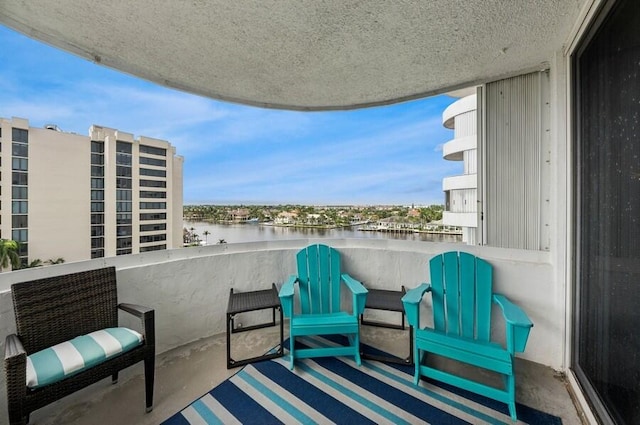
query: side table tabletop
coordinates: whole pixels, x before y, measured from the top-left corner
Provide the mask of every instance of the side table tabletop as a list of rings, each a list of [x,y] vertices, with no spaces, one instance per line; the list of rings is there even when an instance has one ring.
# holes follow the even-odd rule
[[[227,368],[237,367],[258,361],[270,359],[283,356],[283,315],[277,289],[274,283],[270,289],[235,293],[232,287],[230,290],[227,312],[227,330],[226,334],[227,340]],[[249,358],[238,360],[234,360],[231,356],[231,333],[236,333],[273,326],[276,326],[276,310],[279,310],[280,342],[278,347],[270,352],[265,354]],[[246,327],[238,328],[235,327],[235,315],[252,311],[262,310],[265,309],[272,309],[272,321]]]

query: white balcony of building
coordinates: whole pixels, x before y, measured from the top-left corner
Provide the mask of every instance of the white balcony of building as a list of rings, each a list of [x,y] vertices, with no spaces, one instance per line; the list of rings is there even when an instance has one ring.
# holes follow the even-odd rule
[[[448,226],[467,227],[471,227],[475,228],[477,225],[477,212],[460,212],[444,211],[443,214],[442,222]]]
[[[442,120],[444,128],[452,129],[456,129],[456,118],[460,116],[471,112],[477,110],[477,104],[476,95],[469,95],[458,100],[445,109]]]
[[[444,191],[458,190],[465,189],[473,189],[477,188],[477,174],[464,174],[462,175],[453,176],[449,177],[444,177],[442,187]]]
[[[477,145],[477,138],[474,134],[470,136],[467,136],[453,139],[447,142],[443,146],[443,158],[447,160],[456,161],[462,161],[464,158],[463,152],[468,150],[476,149]]]

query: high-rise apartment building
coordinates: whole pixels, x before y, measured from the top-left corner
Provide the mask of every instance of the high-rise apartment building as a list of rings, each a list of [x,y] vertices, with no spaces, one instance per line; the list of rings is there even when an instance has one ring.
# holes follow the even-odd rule
[[[443,145],[443,157],[447,160],[462,162],[462,173],[455,176],[450,176],[443,179],[443,190],[445,194],[445,208],[442,221],[444,225],[462,227],[462,241],[468,244],[476,244],[478,223],[477,190],[477,137],[476,116],[477,106],[476,93],[461,98],[447,107],[443,113],[443,126],[454,131],[454,138]],[[461,94],[465,94],[474,90],[470,89],[457,92]]]
[[[0,118],[0,237],[20,242],[20,256],[24,263],[38,259],[43,260],[63,258],[66,262],[182,247],[183,159],[167,141],[141,136],[136,140],[132,134],[109,128],[93,125],[87,136],[63,132],[52,124],[41,128],[29,127],[28,119],[15,118],[9,119]]]

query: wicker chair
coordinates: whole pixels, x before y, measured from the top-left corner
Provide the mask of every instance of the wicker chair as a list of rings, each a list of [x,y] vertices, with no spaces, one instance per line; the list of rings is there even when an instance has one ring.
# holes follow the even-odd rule
[[[116,275],[114,267],[100,269],[41,279],[12,285],[12,294],[16,320],[17,334],[9,335],[6,340],[4,361],[10,424],[27,424],[31,412],[109,376],[116,382],[120,370],[144,360],[147,412],[152,409],[155,359],[155,343],[154,310],[137,305],[117,303]],[[51,384],[33,389],[26,387],[26,370],[27,356],[46,348],[98,330],[118,326],[118,308],[141,319],[143,343],[130,351],[116,355],[90,368]]]

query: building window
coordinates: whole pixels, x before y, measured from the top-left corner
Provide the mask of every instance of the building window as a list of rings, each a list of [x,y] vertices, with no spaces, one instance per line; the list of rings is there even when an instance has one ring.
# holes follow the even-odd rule
[[[166,160],[153,158],[143,157],[139,157],[139,162],[140,164],[156,166],[161,167],[166,167]]]
[[[116,214],[116,223],[119,224],[131,224],[132,220],[132,214],[130,213],[120,213]]]
[[[12,186],[12,199],[22,199],[26,200],[28,197],[28,187],[24,186]]]
[[[166,218],[166,213],[141,213],[140,216],[140,221],[159,220],[165,220]]]
[[[12,184],[15,185],[19,185],[26,186],[28,183],[28,174],[23,172],[12,172]]]
[[[91,152],[94,153],[104,153],[104,144],[103,142],[95,141],[91,141]]]
[[[91,202],[91,212],[104,212],[104,203],[102,202]]]
[[[127,142],[120,141],[116,141],[116,152],[119,153],[132,154],[132,144]]]
[[[151,146],[141,144],[139,147],[139,152],[142,153],[151,154],[161,156],[166,156],[166,149],[159,148]]]
[[[17,143],[13,142],[15,143],[12,143],[12,154],[13,156],[24,157],[28,157],[28,146],[27,144]]]
[[[132,164],[132,157],[130,154],[116,153],[116,164],[120,165],[131,166]]]
[[[116,166],[116,175],[120,177],[132,177],[132,168],[129,166]]]
[[[91,224],[97,225],[98,224],[104,224],[104,215],[102,214],[91,214]]]
[[[132,179],[128,178],[117,178],[116,181],[116,187],[118,188],[127,189],[131,189],[132,187]]]
[[[132,197],[132,192],[131,190],[127,190],[117,189],[116,192],[116,199],[120,201],[131,201]]]
[[[132,234],[132,226],[130,225],[120,225],[122,226],[117,226],[117,235],[118,237],[125,236],[131,236]]]
[[[94,177],[103,177],[104,175],[104,168],[103,166],[93,165],[91,167],[91,176]]]
[[[156,224],[146,224],[140,225],[140,231],[142,232],[155,231],[162,231],[166,230],[166,223],[158,223]]]
[[[28,142],[28,130],[15,128],[12,128],[12,141],[27,144]]]
[[[103,201],[104,199],[104,191],[102,190],[91,190],[91,200],[94,201]]]
[[[28,216],[26,215],[12,215],[12,226],[14,229],[21,228],[27,228],[28,226]]]
[[[100,165],[104,165],[104,155],[102,154],[91,153],[91,164]]]
[[[149,187],[166,188],[166,181],[162,180],[163,181],[141,179],[139,182],[140,187]]]
[[[166,209],[166,202],[140,202],[140,209]]]
[[[102,237],[96,237],[91,239],[91,248],[103,248],[104,246],[104,238]]]
[[[145,252],[161,250],[165,250],[166,248],[166,244],[161,244],[163,245],[157,245],[142,247],[140,248],[140,252]]]
[[[156,235],[150,235],[140,236],[140,243],[147,243],[152,242],[165,241],[166,239],[166,234],[158,234]]]
[[[166,170],[160,170],[152,169],[140,168],[140,175],[148,176],[161,177],[166,177]]]
[[[166,199],[166,192],[144,191],[140,191],[140,198],[151,198],[162,199]]]
[[[26,201],[12,201],[12,213],[15,214],[27,214],[28,212],[28,202]]]
[[[21,171],[27,171],[28,169],[28,159],[24,158],[14,158],[16,157],[12,158],[12,170]]]
[[[116,211],[119,212],[131,212],[132,210],[132,203],[130,202],[116,202]]]
[[[28,240],[28,230],[26,229],[14,229],[16,230],[12,230],[12,239],[15,241],[22,243],[26,243]]]
[[[93,237],[104,236],[104,226],[97,225],[99,226],[91,226],[91,236]]]
[[[91,141],[91,188],[92,212],[98,209],[98,205],[102,204],[102,211],[104,211],[104,203],[99,201],[104,201],[104,154],[104,142]],[[100,258],[104,257],[104,214],[98,214],[92,213],[91,216],[91,258]]]
[[[117,241],[117,248],[131,248],[132,244],[132,238],[130,237],[127,237],[123,238],[118,238]]]

